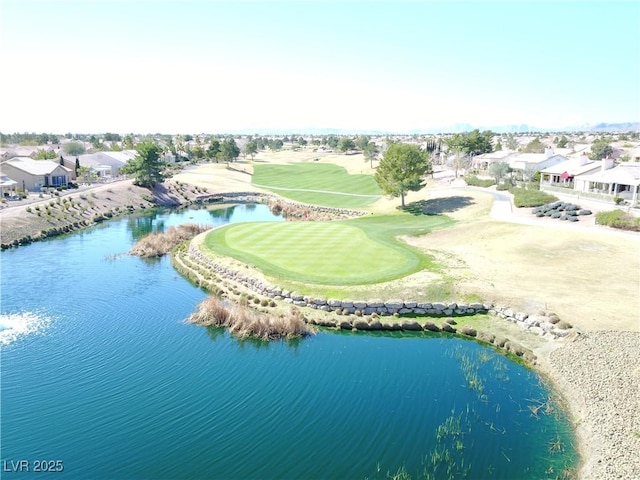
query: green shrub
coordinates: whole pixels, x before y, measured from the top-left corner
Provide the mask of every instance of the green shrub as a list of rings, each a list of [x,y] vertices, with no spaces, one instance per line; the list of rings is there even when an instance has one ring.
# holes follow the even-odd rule
[[[640,218],[637,218],[621,210],[614,210],[612,211],[600,212],[596,214],[596,223],[602,225],[608,226],[625,230],[640,231]]]
[[[511,189],[511,185],[506,183],[502,183],[502,184],[497,185],[496,190],[501,191],[507,191]]]
[[[485,187],[483,188],[489,187],[495,184],[495,181],[492,179],[481,179],[473,175],[468,175],[464,177],[465,182],[470,186]]]
[[[543,205],[547,203],[553,202],[558,200],[557,197],[538,190],[529,190],[521,188],[514,188],[510,190],[514,195],[514,203],[516,207],[535,207]]]

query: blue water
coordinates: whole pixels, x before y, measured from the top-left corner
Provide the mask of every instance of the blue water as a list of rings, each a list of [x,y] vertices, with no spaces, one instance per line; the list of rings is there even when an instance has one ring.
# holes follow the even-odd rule
[[[2,478],[33,478],[34,472],[14,472],[11,461],[62,460],[65,478],[120,479],[231,478],[382,478],[404,466],[412,478],[553,478],[576,461],[570,428],[560,409],[549,415],[533,416],[529,407],[549,398],[547,390],[535,373],[474,342],[426,335],[323,333],[294,342],[237,341],[222,330],[189,325],[183,321],[207,295],[174,272],[168,258],[153,261],[122,255],[142,235],[184,222],[216,224],[257,219],[275,221],[265,206],[242,206],[213,211],[203,209],[138,216],[107,222],[97,228],[1,253],[1,436]],[[470,360],[483,388],[473,390],[465,377],[464,359]],[[449,420],[457,424],[454,432],[437,440],[437,428]],[[432,462],[438,453],[450,455],[447,462]]]

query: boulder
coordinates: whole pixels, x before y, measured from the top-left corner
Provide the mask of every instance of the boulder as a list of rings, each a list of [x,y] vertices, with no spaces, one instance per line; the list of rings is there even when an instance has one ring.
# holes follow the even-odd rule
[[[399,323],[395,322],[391,323],[382,324],[383,331],[384,330],[397,331],[402,329],[401,325]]]
[[[527,319],[528,318],[528,314],[522,312],[518,312],[513,316],[515,317],[517,321],[523,321]]]
[[[403,330],[414,331],[420,331],[423,329],[421,325],[416,321],[403,321],[401,325]]]
[[[432,331],[435,332],[439,332],[440,330],[440,328],[432,322],[428,321],[424,323],[424,330]]]
[[[399,310],[403,308],[404,306],[404,302],[400,301],[386,301],[384,305],[387,309],[392,310]]]
[[[371,328],[369,323],[368,323],[363,319],[358,319],[353,322],[353,328],[357,329],[358,330],[370,330]]]
[[[456,333],[456,329],[451,325],[448,323],[445,322],[441,324],[441,330],[445,332],[454,333]]]
[[[370,330],[380,330],[382,329],[382,325],[380,321],[376,319],[374,319],[370,322],[369,327],[370,325]]]
[[[463,326],[460,331],[463,334],[468,336],[475,337],[477,336],[477,330],[469,326]]]
[[[508,341],[508,339],[504,337],[498,336],[497,336],[494,341],[494,344],[499,347],[504,348],[504,346]]]
[[[488,343],[493,343],[495,339],[495,335],[489,332],[479,332],[477,336],[478,339]]]
[[[516,355],[521,357],[524,355],[525,349],[520,345],[516,343],[512,342],[511,342],[508,350],[512,353]]]
[[[347,330],[351,330],[352,328],[352,323],[347,320],[340,320],[338,325],[340,329]]]

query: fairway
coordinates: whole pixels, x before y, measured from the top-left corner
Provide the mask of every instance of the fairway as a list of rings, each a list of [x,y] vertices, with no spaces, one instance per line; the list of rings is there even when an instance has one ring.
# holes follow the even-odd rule
[[[252,185],[271,190],[284,197],[300,202],[331,207],[354,208],[360,208],[370,205],[380,198],[380,191],[376,183],[371,175],[349,175],[344,168],[332,164],[308,163],[303,163],[287,165],[255,165],[252,181]]]
[[[256,223],[233,224],[212,231],[206,236],[205,247],[214,253],[225,255],[256,266],[269,276],[285,280],[322,285],[354,285],[378,283],[402,277],[421,270],[434,267],[431,258],[396,238],[401,235],[421,235],[435,228],[450,225],[452,220],[444,216],[426,216],[394,215],[390,216],[376,216],[340,221],[318,222]]]

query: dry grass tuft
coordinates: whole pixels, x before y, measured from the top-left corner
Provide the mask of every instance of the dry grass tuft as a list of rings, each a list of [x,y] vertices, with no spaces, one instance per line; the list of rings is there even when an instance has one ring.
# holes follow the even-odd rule
[[[191,239],[200,233],[210,229],[212,226],[192,224],[184,224],[177,227],[169,227],[164,233],[153,233],[146,236],[137,242],[131,250],[129,254],[144,257],[159,257],[164,255],[171,251],[174,247],[187,240]]]
[[[229,307],[221,300],[213,295],[200,303],[196,312],[189,317],[188,321],[199,325],[224,327],[228,328],[231,334],[241,338],[252,337],[269,340],[307,336],[313,334],[313,330],[308,326],[298,310],[292,308],[286,314],[278,316],[262,314],[251,309],[244,305],[235,304]]]

